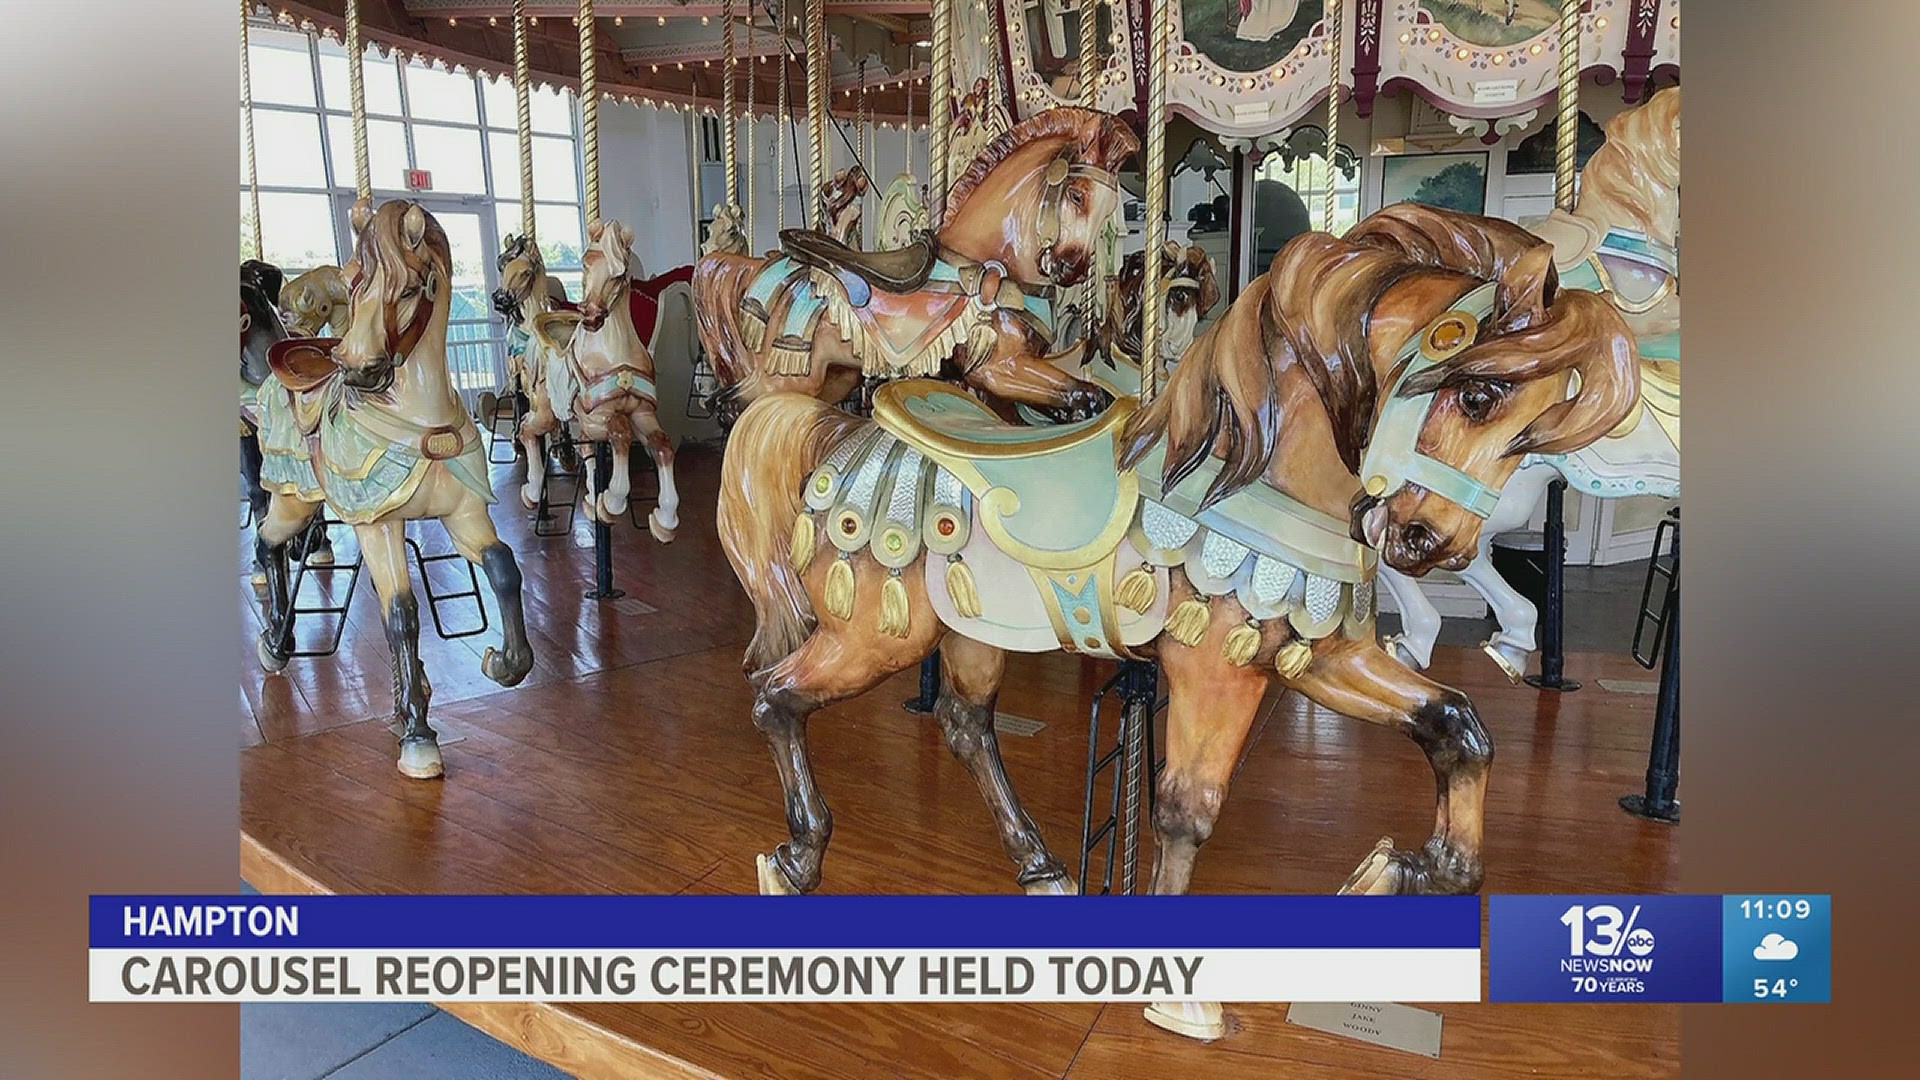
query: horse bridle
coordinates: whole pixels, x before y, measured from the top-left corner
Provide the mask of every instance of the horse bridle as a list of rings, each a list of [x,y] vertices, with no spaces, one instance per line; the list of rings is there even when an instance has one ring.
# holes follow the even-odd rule
[[[378,378],[368,378],[355,371],[346,372],[343,376],[348,384],[361,390],[378,393],[392,386],[394,372],[403,366],[424,335],[436,309],[436,302],[430,288],[431,274],[421,276],[422,301],[418,304],[413,318],[399,333],[397,339],[390,333],[387,344],[386,362],[378,368]],[[357,292],[360,281],[358,275],[349,285],[349,296]]]
[[[1059,283],[1052,269],[1053,251],[1062,230],[1062,207],[1069,179],[1086,176],[1102,186],[1117,189],[1119,181],[1113,172],[1088,163],[1076,162],[1077,147],[1070,145],[1061,149],[1050,162],[1046,171],[1036,227],[1041,245],[1036,264],[1052,283]]]
[[[1400,371],[1389,394],[1363,460],[1360,474],[1367,497],[1382,500],[1411,482],[1485,520],[1498,503],[1501,492],[1465,472],[1418,451],[1418,440],[1437,398],[1438,389],[1409,395],[1403,388],[1411,377],[1464,351],[1475,343],[1481,321],[1493,310],[1498,282],[1487,282],[1470,291],[1420,331],[1401,350],[1395,364]]]

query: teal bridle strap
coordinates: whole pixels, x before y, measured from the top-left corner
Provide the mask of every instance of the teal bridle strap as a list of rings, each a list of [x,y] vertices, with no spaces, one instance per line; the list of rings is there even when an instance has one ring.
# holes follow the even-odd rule
[[[1489,517],[1500,498],[1500,492],[1457,468],[1417,451],[1418,440],[1436,398],[1433,392],[1403,397],[1399,391],[1411,377],[1472,345],[1480,321],[1492,312],[1498,283],[1489,282],[1475,288],[1412,338],[1395,360],[1401,372],[1390,390],[1363,461],[1360,475],[1368,493],[1383,498],[1411,482],[1483,519]],[[1444,333],[1457,335],[1453,341],[1437,346],[1435,337]]]

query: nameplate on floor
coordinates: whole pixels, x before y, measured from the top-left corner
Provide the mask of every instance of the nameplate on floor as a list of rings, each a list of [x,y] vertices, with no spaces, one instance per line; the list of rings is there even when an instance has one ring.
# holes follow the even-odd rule
[[[1287,1023],[1436,1059],[1440,1057],[1442,1016],[1430,1011],[1392,1003],[1299,1003],[1288,1006]]]
[[[1033,718],[996,711],[994,724],[997,734],[1021,737],[1032,737],[1046,728],[1046,723]]]
[[[613,600],[611,604],[615,611],[624,616],[643,616],[656,613],[659,609],[633,597],[629,596]]]

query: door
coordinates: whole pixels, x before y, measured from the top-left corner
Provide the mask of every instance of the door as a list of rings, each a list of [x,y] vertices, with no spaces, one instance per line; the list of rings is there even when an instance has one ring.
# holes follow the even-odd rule
[[[431,213],[447,234],[452,258],[452,296],[448,335],[448,360],[452,382],[466,410],[473,413],[479,393],[491,390],[497,392],[505,385],[506,327],[491,307],[491,294],[498,284],[495,257],[499,244],[491,203],[428,193],[409,193],[399,196],[412,199]],[[342,235],[350,235],[345,216],[353,201],[349,196],[339,201]]]

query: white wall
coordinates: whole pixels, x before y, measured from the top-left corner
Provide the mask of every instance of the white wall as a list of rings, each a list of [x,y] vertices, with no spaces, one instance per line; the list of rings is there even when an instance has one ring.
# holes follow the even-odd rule
[[[634,251],[647,275],[657,275],[696,259],[694,204],[689,166],[689,119],[686,114],[603,101],[600,110],[601,207],[603,216],[625,222],[635,231]]]

